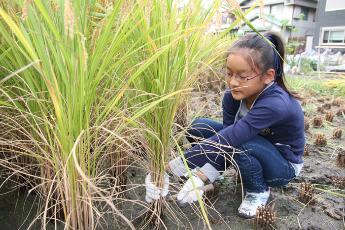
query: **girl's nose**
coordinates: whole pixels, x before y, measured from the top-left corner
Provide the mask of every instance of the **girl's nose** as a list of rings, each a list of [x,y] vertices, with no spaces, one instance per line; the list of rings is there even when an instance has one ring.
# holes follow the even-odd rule
[[[227,84],[229,88],[233,88],[239,86],[239,83],[234,76],[230,78],[229,76],[227,79]]]

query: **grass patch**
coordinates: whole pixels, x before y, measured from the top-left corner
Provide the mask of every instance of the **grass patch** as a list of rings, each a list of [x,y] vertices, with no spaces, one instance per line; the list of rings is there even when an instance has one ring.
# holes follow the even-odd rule
[[[324,75],[318,76],[316,72],[313,76],[309,75],[303,76],[292,75],[286,77],[287,82],[291,89],[297,92],[301,92],[307,90],[308,92],[315,93],[321,96],[338,96],[345,97],[345,80],[344,76],[335,75],[331,76]]]

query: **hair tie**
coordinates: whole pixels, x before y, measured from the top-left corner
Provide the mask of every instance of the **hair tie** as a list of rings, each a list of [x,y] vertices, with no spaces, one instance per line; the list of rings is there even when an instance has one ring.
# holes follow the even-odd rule
[[[274,64],[274,68],[276,72],[276,78],[281,77],[282,75],[281,67],[280,58],[276,49],[277,46],[276,43],[275,39],[270,35],[266,35],[266,38],[271,42],[273,46],[272,45],[273,52]]]

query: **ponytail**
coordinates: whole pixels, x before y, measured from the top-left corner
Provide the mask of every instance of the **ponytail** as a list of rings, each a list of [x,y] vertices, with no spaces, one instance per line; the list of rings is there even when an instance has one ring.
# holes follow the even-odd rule
[[[271,32],[267,32],[264,36],[272,43],[273,55],[273,61],[274,65],[273,66],[275,70],[276,74],[275,75],[275,80],[279,86],[291,96],[292,96],[298,99],[301,99],[299,95],[295,92],[290,91],[286,86],[286,83],[284,71],[284,65],[285,51],[284,44],[281,38],[281,37],[276,34]]]

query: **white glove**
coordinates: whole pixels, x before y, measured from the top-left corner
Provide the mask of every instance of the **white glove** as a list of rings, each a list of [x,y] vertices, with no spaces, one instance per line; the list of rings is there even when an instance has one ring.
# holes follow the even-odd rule
[[[204,192],[202,189],[204,186],[204,182],[197,176],[193,176],[187,180],[181,190],[178,194],[177,196],[177,200],[182,204],[187,202],[188,203],[192,203],[198,200],[197,192],[201,198]],[[192,180],[194,181],[195,187],[193,185]]]
[[[161,196],[164,197],[168,194],[169,190],[169,175],[166,173],[164,173],[163,188],[160,188],[153,184],[151,180],[151,173],[150,173],[146,176],[145,180],[146,194],[145,198],[146,202],[151,203],[155,200],[158,200]]]

